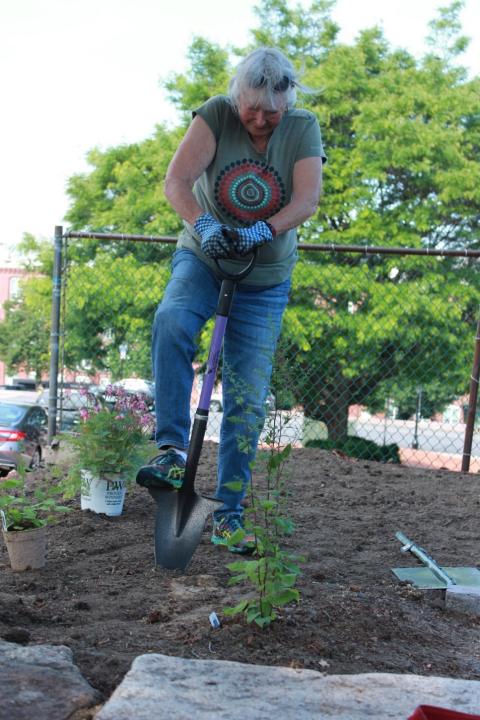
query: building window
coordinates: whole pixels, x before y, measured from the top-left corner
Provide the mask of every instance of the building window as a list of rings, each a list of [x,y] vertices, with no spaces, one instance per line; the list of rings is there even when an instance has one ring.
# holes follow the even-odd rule
[[[18,277],[11,277],[9,281],[9,299],[17,299],[20,294],[20,278]]]

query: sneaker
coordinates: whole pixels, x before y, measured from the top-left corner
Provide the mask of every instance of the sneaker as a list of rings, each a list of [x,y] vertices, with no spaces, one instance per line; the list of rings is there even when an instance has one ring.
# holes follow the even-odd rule
[[[241,517],[237,515],[231,515],[214,519],[213,526],[213,532],[211,538],[211,542],[216,545],[223,545],[227,547],[230,552],[243,554],[250,553],[254,550],[255,544],[255,534],[245,533],[244,525]],[[231,538],[236,534],[240,537],[232,543]]]
[[[148,465],[142,467],[138,472],[136,478],[137,484],[146,487],[160,488],[168,486],[178,491],[182,487],[186,463],[182,456],[177,453],[173,448],[169,448],[158,455],[151,460]]]

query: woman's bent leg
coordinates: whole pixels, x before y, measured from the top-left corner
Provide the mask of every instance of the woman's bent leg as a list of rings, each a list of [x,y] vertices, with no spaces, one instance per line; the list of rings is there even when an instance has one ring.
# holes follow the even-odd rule
[[[193,380],[193,369],[192,364],[196,347],[195,339],[205,322],[214,314],[218,298],[220,284],[208,267],[198,259],[194,253],[184,248],[175,252],[172,264],[172,275],[155,315],[153,330],[152,359],[155,383],[156,429],[155,441],[158,447],[169,445],[179,448],[188,448],[190,426],[190,402]]]

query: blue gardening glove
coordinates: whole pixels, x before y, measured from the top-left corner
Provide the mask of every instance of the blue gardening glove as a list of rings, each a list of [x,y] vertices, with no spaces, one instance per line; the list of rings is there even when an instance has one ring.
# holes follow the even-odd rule
[[[223,231],[225,227],[206,212],[198,218],[193,227],[201,239],[201,249],[207,256],[213,259],[218,258],[223,258],[228,257],[231,252],[232,248],[228,238]]]
[[[257,246],[265,244],[270,244],[273,240],[276,234],[273,226],[266,222],[262,221],[258,221],[253,225],[247,228],[228,228],[227,231],[232,240],[233,248],[238,255],[247,255]]]

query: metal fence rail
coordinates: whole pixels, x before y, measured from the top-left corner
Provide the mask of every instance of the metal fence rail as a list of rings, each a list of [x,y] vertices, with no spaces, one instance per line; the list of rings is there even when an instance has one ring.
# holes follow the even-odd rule
[[[442,249],[300,244],[290,300],[277,353],[272,386],[276,414],[270,409],[268,424],[274,421],[283,441],[304,445],[313,444],[360,457],[432,467],[479,470],[480,442],[475,430],[479,343],[477,326],[480,293],[474,280],[480,251],[454,248]],[[154,313],[168,279],[169,261],[175,238],[135,235],[73,232],[57,227],[52,319],[51,388],[49,428],[51,438],[56,433],[57,402],[72,381],[104,382],[132,376],[150,378],[150,330]],[[221,416],[221,394],[219,390],[210,415],[207,437],[217,438]],[[200,338],[197,368],[199,383],[209,327]],[[191,403],[196,403],[196,384]]]

